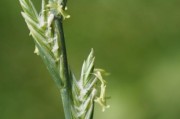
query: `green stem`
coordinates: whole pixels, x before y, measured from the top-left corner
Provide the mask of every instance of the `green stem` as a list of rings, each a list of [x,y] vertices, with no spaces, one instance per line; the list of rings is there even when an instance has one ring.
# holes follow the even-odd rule
[[[63,106],[64,108],[65,118],[67,119],[71,119],[72,115],[71,117],[71,81],[69,77],[69,72],[68,63],[67,56],[66,47],[64,34],[63,27],[62,18],[56,18],[55,21],[55,23],[58,29],[60,35],[60,39],[61,49],[60,48],[62,55],[63,64],[62,68],[63,66],[64,78],[64,83],[63,81],[64,85],[63,88],[60,90],[62,99]]]
[[[63,17],[62,16],[59,18],[57,18],[57,22],[58,28],[60,35],[60,39],[61,49],[60,49],[62,53],[63,57],[63,63],[64,67],[63,65],[65,80],[66,78],[66,85],[67,83],[66,87],[70,89],[71,89],[71,82],[69,76],[68,60],[67,57],[66,46],[64,34],[63,25]],[[62,5],[63,3],[63,8],[64,10],[67,2],[67,0],[63,0]]]
[[[60,90],[61,94],[62,101],[64,110],[65,116],[66,119],[72,119],[71,106],[71,80],[69,76],[68,60],[67,57],[66,46],[64,34],[63,25],[63,18],[61,15],[60,19],[58,16],[55,20],[55,23],[58,29],[60,36],[60,42],[61,46],[60,50],[62,57],[63,66],[61,67],[63,67],[64,77],[64,87]],[[67,2],[67,0],[63,0],[62,5],[64,10]]]
[[[66,85],[69,89],[71,86],[71,81],[69,79],[69,74],[68,61],[67,57],[66,46],[64,34],[62,20],[63,19],[57,18],[55,21],[58,27],[58,28],[60,35],[60,46],[61,44],[60,48],[61,46],[60,51],[61,49],[60,53],[61,51],[63,58],[62,56],[63,60],[62,58],[63,62],[63,68],[64,72],[63,70],[64,74],[66,80],[67,79],[65,84],[68,84]]]
[[[60,19],[58,16],[55,20],[55,23],[58,29],[60,36],[61,51],[60,51],[62,54],[63,65],[62,68],[63,66],[64,78],[64,87],[60,90],[64,109],[65,117],[66,119],[70,119],[72,118],[71,113],[71,81],[69,75],[68,61],[67,57],[66,46],[65,40],[63,26],[63,22],[62,24],[63,19],[61,15]],[[62,5],[64,10],[67,2],[67,0],[63,0]]]

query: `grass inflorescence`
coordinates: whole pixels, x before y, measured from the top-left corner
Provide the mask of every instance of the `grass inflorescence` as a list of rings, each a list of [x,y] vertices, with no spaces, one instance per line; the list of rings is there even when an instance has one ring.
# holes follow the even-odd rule
[[[104,70],[95,68],[94,64],[95,58],[93,48],[91,51],[87,59],[84,61],[81,72],[80,79],[77,79],[69,67],[68,62],[66,50],[65,40],[63,28],[63,21],[71,16],[66,13],[67,5],[66,7],[67,0],[53,0],[45,1],[47,0],[42,0],[42,4],[40,13],[38,13],[33,4],[31,0],[20,0],[20,3],[23,9],[22,16],[23,16],[28,27],[30,31],[30,34],[33,38],[35,43],[35,53],[41,57],[51,75],[61,94],[65,115],[65,119],[93,119],[94,105],[95,102],[102,106],[102,111],[109,107],[106,103],[106,94],[105,96],[106,88],[106,82],[102,76],[105,72]]]

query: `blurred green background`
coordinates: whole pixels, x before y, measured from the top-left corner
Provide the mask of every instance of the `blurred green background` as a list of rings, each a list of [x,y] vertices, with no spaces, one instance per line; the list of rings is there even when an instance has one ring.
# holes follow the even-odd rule
[[[112,96],[108,102],[112,107],[102,114],[100,106],[96,104],[95,119],[180,119],[180,0],[72,0],[68,0],[68,6],[71,19],[65,21],[64,23],[66,40],[67,44],[69,63],[78,77],[80,71],[81,65],[93,46],[96,57],[96,66],[107,70],[111,75],[106,77],[108,84],[108,96]],[[32,39],[29,35],[28,29],[20,13],[21,9],[18,0],[0,0],[0,89],[0,119],[64,119],[59,93],[46,68],[41,59],[33,53],[34,49],[34,44]],[[38,10],[41,0],[34,0],[34,2]]]

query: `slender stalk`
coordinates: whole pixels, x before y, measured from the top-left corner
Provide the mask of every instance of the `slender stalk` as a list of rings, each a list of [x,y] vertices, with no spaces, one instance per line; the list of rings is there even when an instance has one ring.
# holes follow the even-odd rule
[[[67,56],[66,45],[64,33],[63,26],[63,17],[61,16],[60,18],[56,18],[55,21],[57,23],[59,32],[60,34],[60,39],[61,47],[60,49],[62,53],[63,59],[63,64],[64,74],[66,81],[66,86],[64,86],[70,89],[71,89],[71,82],[69,76],[68,60]],[[63,0],[63,8],[64,10],[67,2],[67,0]]]
[[[68,60],[67,57],[66,46],[64,34],[63,25],[63,20],[62,15],[59,19],[59,17],[55,18],[55,23],[58,29],[60,35],[60,39],[61,47],[60,49],[62,54],[63,65],[64,79],[65,83],[64,81],[64,86],[61,90],[61,92],[60,90],[61,94],[64,110],[65,114],[65,118],[67,119],[71,119],[72,115],[71,117],[71,82],[69,76]],[[65,1],[67,0],[63,1],[63,9],[64,7],[65,6],[67,1]]]
[[[66,84],[68,85],[66,85],[69,89],[71,86],[71,82],[69,78],[69,73],[68,62],[66,49],[66,45],[65,40],[63,27],[62,18],[58,18],[60,19],[56,19],[56,22],[58,26],[59,34],[60,32],[60,37],[61,49],[60,49],[62,53],[63,59],[63,66],[65,79],[67,79],[66,82],[67,80]]]
[[[62,19],[60,18],[56,18],[55,21],[55,23],[58,28],[60,35],[61,49],[63,64],[64,79],[65,83],[64,81],[64,86],[61,90],[61,94],[64,110],[65,114],[65,118],[67,119],[71,119],[71,82],[69,76],[68,62],[67,58],[66,47],[64,34],[63,27]]]

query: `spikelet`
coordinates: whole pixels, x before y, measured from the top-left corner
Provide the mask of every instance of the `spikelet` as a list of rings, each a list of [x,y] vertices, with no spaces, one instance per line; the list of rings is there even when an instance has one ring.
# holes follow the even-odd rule
[[[84,61],[82,68],[80,79],[78,80],[73,76],[72,75],[73,79],[72,91],[73,101],[72,111],[73,113],[74,119],[91,119],[91,118],[93,114],[94,106],[94,102],[96,102],[102,106],[102,111],[105,111],[106,108],[110,108],[108,107],[110,106],[106,105],[106,99],[105,92],[106,84],[103,78],[102,77],[103,70],[94,68],[94,62],[95,58],[93,54],[93,50],[91,50],[91,51],[87,59],[87,60]],[[99,88],[100,85],[100,90]]]

